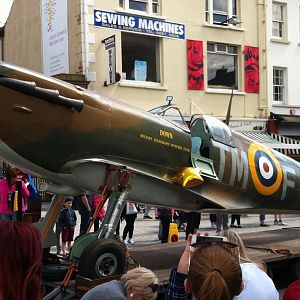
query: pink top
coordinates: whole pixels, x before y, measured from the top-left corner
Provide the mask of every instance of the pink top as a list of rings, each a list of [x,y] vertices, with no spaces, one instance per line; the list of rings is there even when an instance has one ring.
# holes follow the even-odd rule
[[[9,188],[7,181],[7,179],[2,179],[4,180],[0,180],[0,214],[14,213],[16,213],[8,209],[8,201],[7,196],[8,198],[8,192],[17,190],[16,189],[16,185],[14,184]],[[24,198],[28,198],[30,195],[30,194],[24,182],[22,180],[22,195],[23,199],[22,204],[22,210],[24,213],[26,209],[25,207]]]
[[[103,196],[101,195],[93,195],[93,206],[95,210],[99,204],[100,201],[103,201]],[[106,211],[105,208],[102,207],[100,211],[99,212],[98,216],[101,221],[103,221],[103,220],[105,216]]]

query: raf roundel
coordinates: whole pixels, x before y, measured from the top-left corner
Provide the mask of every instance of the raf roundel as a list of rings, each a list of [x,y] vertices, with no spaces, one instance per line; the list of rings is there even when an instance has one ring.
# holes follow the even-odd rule
[[[279,188],[281,184],[282,180],[282,169],[278,161],[269,149],[254,143],[250,145],[248,152],[248,156],[251,175],[254,185],[256,189],[260,194],[268,196],[274,194]]]

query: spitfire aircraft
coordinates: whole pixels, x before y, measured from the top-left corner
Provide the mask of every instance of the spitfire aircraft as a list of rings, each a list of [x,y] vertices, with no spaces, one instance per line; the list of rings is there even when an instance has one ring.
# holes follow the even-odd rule
[[[95,235],[91,234],[84,236],[76,241],[72,254],[77,259],[83,257],[86,250],[94,252],[96,240],[111,237],[126,199],[130,201],[193,211],[224,211],[228,213],[268,213],[275,212],[292,213],[300,210],[300,164],[289,158],[232,130],[220,120],[209,115],[193,116],[188,127],[177,107],[171,104],[160,107],[147,112],[71,84],[16,66],[0,61],[0,158],[20,168],[45,179],[48,183],[39,187],[43,190],[51,192],[57,195],[45,219],[38,226],[44,235],[44,245],[51,245],[49,228],[54,224],[56,215],[61,207],[64,195],[76,195],[84,192],[101,193],[113,203],[104,223]],[[173,109],[177,113],[182,122],[175,122],[168,117]],[[99,264],[91,277],[95,277],[103,275]],[[88,262],[94,264],[101,254],[97,253],[93,262]]]

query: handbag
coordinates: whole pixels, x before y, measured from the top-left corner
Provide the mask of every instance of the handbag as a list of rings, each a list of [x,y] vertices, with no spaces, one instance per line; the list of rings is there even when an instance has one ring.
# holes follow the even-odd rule
[[[130,202],[127,202],[126,213],[127,214],[136,214],[138,212],[136,207],[134,203]]]

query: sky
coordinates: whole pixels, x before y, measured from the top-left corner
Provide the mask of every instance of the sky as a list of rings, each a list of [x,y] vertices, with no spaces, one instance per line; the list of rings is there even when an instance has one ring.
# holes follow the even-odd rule
[[[1,28],[4,24],[8,16],[11,6],[13,2],[13,0],[0,0],[0,26]]]

